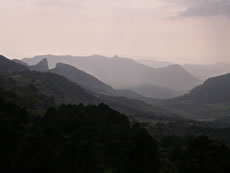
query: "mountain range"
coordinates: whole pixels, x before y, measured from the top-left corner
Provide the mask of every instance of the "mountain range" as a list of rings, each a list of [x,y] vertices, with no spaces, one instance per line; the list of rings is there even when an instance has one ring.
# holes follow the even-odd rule
[[[45,84],[46,82],[42,80],[42,76],[46,73],[47,80],[49,75],[60,75],[64,77],[63,81],[67,79],[79,87],[84,90],[84,92],[90,95],[92,99],[88,99],[89,103],[96,103],[103,102],[108,104],[114,108],[125,113],[135,115],[133,114],[151,115],[155,114],[159,115],[159,112],[165,112],[163,110],[167,109],[178,114],[190,119],[202,121],[213,121],[228,118],[230,111],[230,96],[228,90],[230,87],[230,74],[214,77],[207,80],[202,84],[194,88],[187,94],[169,99],[165,100],[158,100],[150,101],[145,96],[149,95],[143,92],[153,92],[149,91],[153,86],[144,89],[140,92],[140,88],[133,88],[133,90],[117,90],[88,73],[73,66],[58,62],[53,69],[49,69],[49,72],[34,72],[35,71],[28,72],[28,69],[31,69],[31,66],[25,66],[25,71],[20,73],[21,66],[16,76],[13,74],[13,79],[23,78],[23,82],[34,79],[42,81],[39,83]],[[33,65],[41,68],[41,71],[45,68],[39,65],[43,64],[46,67],[48,67],[48,61],[42,59],[38,64]],[[69,93],[71,94],[63,97],[70,100],[78,95]],[[178,68],[177,64],[166,68],[171,71],[171,69]],[[2,58],[5,63],[7,58]],[[159,88],[158,94],[163,88]],[[20,66],[16,63],[11,61],[15,65]],[[144,96],[137,94],[141,92]],[[50,80],[54,85],[55,81]],[[153,106],[145,103],[151,103]],[[38,67],[36,71],[40,71]],[[36,79],[36,75],[40,77]],[[53,88],[53,90],[57,90],[57,88]],[[62,97],[58,96],[59,100]],[[96,102],[89,102],[93,100]],[[31,75],[30,79],[27,78]],[[47,93],[53,92],[52,90]],[[30,75],[26,74],[30,72]],[[48,90],[43,88],[42,90]],[[136,94],[136,90],[139,90]],[[58,93],[62,93],[59,90]],[[164,95],[166,92],[163,92]],[[162,110],[159,107],[163,108]],[[56,82],[57,86],[58,82]]]
[[[148,99],[130,90],[117,90],[88,73],[73,66],[59,62],[50,70],[47,59],[43,59],[37,64],[29,65],[17,60],[10,60],[0,55],[0,136],[3,142],[0,143],[0,169],[4,172],[21,172],[25,173],[36,172],[82,172],[86,173],[99,172],[123,173],[144,172],[173,172],[177,173],[198,172],[206,173],[213,172],[230,172],[230,151],[229,147],[230,141],[230,95],[228,91],[230,87],[230,73],[206,80],[203,84],[192,89],[189,94],[165,100],[156,100],[150,105],[140,99]],[[132,100],[133,95],[138,97]]]
[[[165,96],[157,95],[159,86],[160,87],[164,88],[165,92],[168,88],[168,93],[172,93],[172,91],[175,91],[175,94],[169,94],[170,96],[178,94],[178,91],[186,91],[198,85],[201,82],[198,80],[180,66],[178,65],[171,65],[166,67],[160,68],[153,68],[139,63],[131,59],[118,57],[118,56],[111,58],[106,57],[97,55],[85,57],[63,56],[46,55],[42,56],[37,56],[33,58],[27,58],[22,60],[30,65],[33,65],[45,58],[47,59],[51,68],[55,68],[56,64],[60,62],[66,64],[70,64],[75,67],[84,71],[94,76],[101,81],[111,86],[116,89],[132,89],[149,86],[152,86],[152,90],[148,94],[149,97],[161,98],[165,98]],[[140,90],[136,90],[137,93]],[[157,89],[155,92],[155,87]],[[142,92],[138,94],[143,94]]]
[[[90,90],[84,88],[76,82],[73,82],[63,76],[49,72],[41,72],[37,70],[31,70],[28,67],[10,60],[2,56],[0,59],[0,64],[4,63],[16,70],[8,72],[8,66],[5,66],[5,71],[2,70],[0,73],[0,87],[5,93],[10,92],[10,94],[6,97],[11,101],[18,102],[18,105],[28,107],[32,112],[36,112],[39,110],[46,110],[48,107],[63,104],[70,104],[68,103],[77,104],[81,103],[86,104],[94,104],[105,103],[111,106],[111,107],[132,117],[152,118],[157,117],[164,118],[177,118],[177,116],[170,112],[158,107],[150,105],[142,101],[134,99],[118,96],[120,97],[107,96],[96,93]],[[5,76],[6,72],[9,76]]]
[[[230,73],[230,63],[218,62],[217,63],[209,64],[181,64],[182,67],[198,79],[202,81],[204,81],[209,78],[221,75],[228,73]],[[154,68],[167,67],[165,66],[173,65],[173,63],[164,61],[160,61],[143,59],[139,59],[138,62]]]

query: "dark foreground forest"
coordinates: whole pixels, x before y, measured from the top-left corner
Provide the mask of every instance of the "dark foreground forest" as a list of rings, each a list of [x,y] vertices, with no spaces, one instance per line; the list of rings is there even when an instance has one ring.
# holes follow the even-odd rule
[[[97,106],[71,105],[63,105],[58,108],[49,108],[43,116],[34,116],[29,114],[26,109],[9,102],[5,102],[3,98],[0,98],[0,136],[1,140],[0,147],[0,160],[1,172],[34,173],[46,172],[61,173],[104,173],[156,173],[160,172],[165,173],[218,173],[226,173],[230,172],[230,152],[229,147],[219,142],[210,140],[205,136],[187,138],[169,137],[165,137],[160,140],[154,138],[138,123],[131,124],[126,116],[118,112],[111,109],[106,104],[101,104]]]

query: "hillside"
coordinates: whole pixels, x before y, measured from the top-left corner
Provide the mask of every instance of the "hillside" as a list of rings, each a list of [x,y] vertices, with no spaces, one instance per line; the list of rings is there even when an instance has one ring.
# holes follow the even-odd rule
[[[117,173],[150,173],[154,171],[155,173],[170,172],[180,173],[189,172],[198,172],[207,173],[214,169],[214,173],[218,172],[223,173],[230,171],[230,150],[228,146],[216,140],[214,141],[204,136],[185,138],[177,136],[170,136],[156,139],[152,137],[142,125],[138,123],[132,124],[126,116],[110,108],[106,104],[101,104],[97,106],[71,105],[63,105],[57,108],[51,107],[41,116],[33,116],[25,109],[13,103],[7,102],[0,92],[0,135],[3,142],[0,143],[0,169],[4,172],[19,172],[27,173],[36,172],[71,173],[75,172],[94,173],[108,172]],[[217,139],[222,135],[229,134],[227,129],[222,129],[218,131],[212,131],[212,136],[218,136]]]
[[[106,93],[113,92],[113,88],[98,80],[98,79],[91,75],[86,73],[85,72],[74,67],[73,66],[61,63],[57,63],[55,68],[50,70],[50,72],[55,73],[61,75],[65,77],[71,81],[76,83],[87,89],[94,91],[98,93]]]
[[[6,75],[7,74],[12,74],[14,72],[24,71],[28,71],[29,69],[25,66],[23,65],[10,60],[5,57],[1,55],[0,56],[0,74]]]
[[[55,74],[49,73],[43,73],[34,71],[28,72],[19,72],[15,73],[9,77],[0,77],[1,83],[0,87],[6,91],[12,92],[19,98],[21,98],[19,104],[29,108],[31,110],[46,110],[48,107],[58,105],[64,103],[68,104],[69,103],[73,103],[77,104],[82,103],[88,104],[93,103],[97,103],[96,98],[79,86],[63,77]],[[12,99],[13,101],[15,97],[7,97]]]
[[[49,172],[58,173],[75,172],[96,173],[105,172],[111,172],[115,169],[124,173],[133,169],[129,167],[136,159],[132,158],[133,153],[138,155],[138,151],[144,147],[142,158],[138,158],[139,166],[136,165],[137,168],[144,163],[143,157],[147,156],[150,163],[143,168],[147,170],[150,168],[154,170],[160,170],[160,156],[157,143],[145,129],[139,125],[131,125],[128,118],[124,115],[110,108],[106,104],[101,104],[97,106],[71,105],[63,105],[57,108],[51,107],[41,116],[34,116],[24,108],[19,106],[15,103],[6,101],[4,96],[3,98],[0,92],[0,134],[2,142],[0,144],[0,171],[8,173],[13,172],[28,173]]]
[[[94,104],[105,103],[109,105],[113,108],[127,114],[127,115],[140,117],[147,118],[151,117],[154,118],[177,118],[177,116],[171,113],[160,108],[149,105],[142,101],[135,100],[122,97],[115,97],[99,95],[90,92],[84,89],[78,85],[72,82],[61,76],[55,74],[49,73],[44,73],[34,71],[30,72],[20,72],[16,73],[9,78],[1,77],[0,78],[1,83],[0,87],[5,91],[10,92],[12,91],[15,95],[10,94],[9,101],[17,100],[19,105],[22,105],[29,108],[33,112],[39,110],[46,110],[49,106],[53,106],[63,104],[63,103],[68,104],[68,103],[77,104],[81,103],[88,104]]]
[[[227,75],[224,75],[208,79],[201,85],[193,89],[190,93],[180,97],[171,99],[164,102],[163,103],[163,107],[166,107],[172,110],[181,112],[185,113],[188,117],[197,119],[208,120],[212,120],[224,117],[230,115],[230,95],[229,91],[230,85],[230,74],[225,74]]]
[[[149,97],[161,99],[167,99],[179,96],[184,94],[185,92],[181,91],[177,91],[172,89],[166,88],[161,87],[153,85],[141,85],[143,86],[139,86],[131,88],[130,89],[146,97]]]

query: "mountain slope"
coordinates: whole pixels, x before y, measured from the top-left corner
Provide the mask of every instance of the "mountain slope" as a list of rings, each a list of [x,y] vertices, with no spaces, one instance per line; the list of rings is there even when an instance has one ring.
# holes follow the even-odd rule
[[[227,75],[224,75],[208,79],[201,85],[193,89],[189,94],[163,102],[164,107],[166,107],[170,109],[175,111],[179,111],[184,113],[188,116],[192,118],[204,120],[212,120],[220,118],[227,116],[230,116],[230,94],[229,90],[230,86],[230,74],[225,74]]]
[[[21,60],[17,59],[13,59],[12,61],[19,64],[23,65],[29,68],[29,65]]]
[[[199,79],[204,80],[208,79],[209,78],[221,75],[228,73],[230,73],[230,64],[224,63],[218,63],[214,64],[206,65],[187,64],[183,65],[184,68]]]
[[[5,74],[3,75],[14,73],[12,72],[24,71],[28,71],[29,69],[25,66],[10,60],[5,57],[1,55],[0,56],[0,74]]]
[[[48,107],[58,105],[64,103],[66,104],[71,103],[77,104],[81,103],[90,104],[94,104],[98,103],[96,98],[92,95],[79,86],[63,77],[55,74],[49,73],[45,73],[34,71],[29,71],[27,72],[19,72],[15,73],[9,77],[1,77],[0,79],[1,83],[0,87],[6,91],[15,93],[16,97],[22,98],[23,99],[18,101],[20,101],[20,105],[24,105],[26,107],[36,110],[46,110]],[[11,98],[14,100],[14,97]]]
[[[181,67],[177,65],[156,69],[139,63],[131,59],[118,57],[116,56],[112,58],[97,55],[85,57],[63,56],[46,55],[42,56],[38,56],[33,58],[27,59],[22,60],[29,64],[35,64],[45,57],[49,62],[49,66],[53,67],[59,62],[70,64],[88,73],[93,75],[104,82],[115,88],[119,88],[121,89],[143,85],[155,85],[167,88],[179,90],[185,90],[190,89],[199,84],[199,81]]]
[[[145,100],[145,98],[141,95],[130,90],[126,89],[115,90],[110,86],[102,82],[95,77],[89,74],[70,65],[65,64],[61,63],[57,63],[55,68],[50,70],[50,72],[57,74],[58,74],[65,77],[71,81],[87,89],[97,93],[100,94],[111,96],[122,96],[136,99]]]
[[[43,113],[45,110],[51,106],[57,106],[61,104],[79,104],[79,103],[96,105],[100,103],[104,103],[121,112],[126,114],[131,117],[145,118],[178,119],[177,115],[158,107],[149,105],[142,101],[140,101],[123,97],[115,97],[100,95],[95,94],[87,91],[76,84],[59,75],[54,74],[50,73],[44,73],[35,71],[30,72],[21,72],[15,73],[9,77],[0,77],[0,93],[2,90],[9,102],[15,102],[19,105],[27,108],[33,112],[39,112]]]
[[[165,67],[157,69],[157,78],[159,82],[162,78],[166,80],[165,83],[164,87],[169,88],[176,90],[180,90],[184,91],[185,90],[189,90],[200,83],[201,82],[194,77],[182,67],[180,65],[176,64]],[[171,85],[167,85],[168,82]]]
[[[152,85],[146,85],[142,86],[139,86],[131,88],[130,89],[146,97],[149,97],[161,99],[168,99],[174,97],[179,96],[185,93],[186,92],[180,92],[172,89],[160,87]]]
[[[100,81],[96,78],[89,74],[85,73],[85,72],[74,67],[73,66],[61,63],[57,63],[55,68],[50,70],[50,72],[55,73],[61,75],[65,77],[71,81],[76,83],[87,89],[100,93],[105,93],[112,92],[113,90],[113,88]]]

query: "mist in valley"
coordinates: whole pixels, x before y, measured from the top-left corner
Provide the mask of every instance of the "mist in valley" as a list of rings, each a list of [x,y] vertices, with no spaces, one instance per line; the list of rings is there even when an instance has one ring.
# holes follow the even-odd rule
[[[225,173],[230,172],[230,35],[230,0],[224,0],[103,0],[20,0],[0,0],[0,139],[0,171],[8,173],[16,172],[23,173],[40,172],[67,173],[205,173]]]

